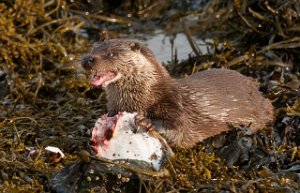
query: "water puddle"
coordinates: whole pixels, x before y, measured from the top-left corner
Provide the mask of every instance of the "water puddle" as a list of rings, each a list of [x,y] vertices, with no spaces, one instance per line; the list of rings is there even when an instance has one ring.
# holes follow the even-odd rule
[[[180,61],[188,58],[190,54],[191,56],[195,55],[184,33],[178,33],[175,38],[174,41],[172,36],[168,36],[162,32],[160,32],[155,34],[155,35],[150,37],[146,40],[137,40],[146,44],[153,52],[160,62],[165,63],[169,61],[173,61],[174,59],[175,52],[177,56],[177,60]],[[204,41],[195,37],[193,37],[196,43],[203,54],[207,54],[209,48],[207,44],[207,40]],[[172,47],[172,40],[174,44]]]

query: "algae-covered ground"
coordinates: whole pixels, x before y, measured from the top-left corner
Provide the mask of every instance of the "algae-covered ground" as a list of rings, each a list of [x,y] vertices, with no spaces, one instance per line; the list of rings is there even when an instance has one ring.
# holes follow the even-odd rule
[[[165,165],[169,175],[165,176],[153,176],[143,180],[118,178],[105,178],[101,192],[263,192],[300,192],[300,101],[299,97],[300,57],[300,0],[280,0],[268,1],[264,0],[194,1],[163,1],[159,3],[150,0],[130,1],[76,1],[52,0],[34,1],[11,0],[13,1],[0,1],[0,183],[0,192],[49,192],[49,182],[55,173],[68,164],[79,160],[78,152],[89,149],[90,128],[97,117],[105,113],[105,97],[100,89],[90,89],[88,76],[79,70],[80,57],[89,51],[93,42],[113,38],[131,38],[138,34],[150,35],[155,29],[161,29],[174,38],[178,32],[184,32],[194,52],[183,61],[172,60],[168,66],[170,73],[176,77],[213,67],[234,69],[259,81],[261,91],[274,105],[276,120],[274,124],[255,133],[245,128],[239,128],[209,139],[191,149],[174,147],[176,157]],[[45,150],[45,146],[58,146],[67,156],[63,159],[54,159]],[[213,40],[206,43],[209,49],[208,54],[202,54],[197,47],[194,37]]]

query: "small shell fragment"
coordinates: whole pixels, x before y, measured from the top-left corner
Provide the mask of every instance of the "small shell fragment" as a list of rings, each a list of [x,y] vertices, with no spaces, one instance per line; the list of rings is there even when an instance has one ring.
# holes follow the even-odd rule
[[[55,153],[58,154],[56,153],[60,154],[60,155],[63,159],[65,156],[63,152],[58,148],[53,146],[48,146],[44,149],[53,153]]]

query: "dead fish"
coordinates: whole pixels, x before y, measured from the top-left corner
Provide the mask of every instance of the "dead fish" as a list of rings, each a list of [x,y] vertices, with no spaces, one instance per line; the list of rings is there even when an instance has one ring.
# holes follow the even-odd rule
[[[93,145],[92,146],[96,153],[96,156],[112,160],[116,160],[120,159],[125,160],[136,160],[148,162],[156,171],[160,170],[161,165],[165,159],[165,151],[164,143],[161,143],[161,140],[155,137],[148,132],[136,132],[136,126],[134,122],[134,119],[137,113],[120,112],[116,115],[112,117],[108,117],[107,114],[103,116],[97,120],[93,129],[92,130],[92,136],[91,140]]]

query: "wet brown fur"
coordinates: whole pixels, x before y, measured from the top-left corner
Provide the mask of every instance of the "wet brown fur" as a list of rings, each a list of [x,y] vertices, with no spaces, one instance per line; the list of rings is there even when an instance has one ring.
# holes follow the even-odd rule
[[[170,77],[167,71],[157,60],[149,48],[139,43],[127,40],[110,40],[97,45],[87,57],[92,57],[96,58],[90,67],[97,72],[104,72],[113,71],[118,72],[122,75],[120,79],[110,84],[105,88],[107,96],[107,107],[109,115],[112,116],[116,114],[120,111],[135,112],[143,112],[147,117],[151,119],[159,132],[163,134],[171,145],[182,145],[188,147],[193,146],[194,144],[207,138],[218,134],[229,129],[228,124],[249,126],[254,130],[262,128],[273,120],[273,108],[269,100],[264,98],[258,90],[257,85],[252,79],[246,77],[235,71],[223,69],[211,69],[196,73],[186,78],[177,80]],[[83,60],[83,66],[85,66],[85,60]]]

